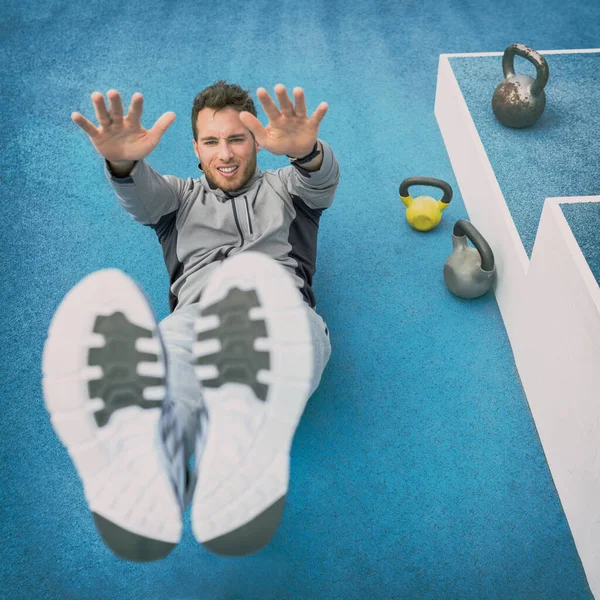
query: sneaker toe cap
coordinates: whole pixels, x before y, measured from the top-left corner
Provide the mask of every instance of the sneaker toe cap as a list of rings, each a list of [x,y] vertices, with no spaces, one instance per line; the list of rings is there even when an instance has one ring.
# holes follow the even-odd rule
[[[208,541],[202,543],[205,548],[215,554],[225,556],[245,556],[256,552],[267,546],[273,537],[280,523],[284,509],[286,496],[285,495],[251,521],[233,531]]]
[[[152,562],[166,557],[175,548],[176,544],[172,543],[145,537],[126,530],[96,513],[92,513],[97,528],[105,544],[119,557],[130,561],[141,562]]]

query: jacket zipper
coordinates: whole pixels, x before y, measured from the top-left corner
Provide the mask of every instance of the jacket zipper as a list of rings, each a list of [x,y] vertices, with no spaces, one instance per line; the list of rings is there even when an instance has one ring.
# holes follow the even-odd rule
[[[233,212],[235,223],[237,228],[240,235],[241,241],[239,248],[243,247],[244,241],[244,237],[242,229],[239,220],[235,204],[235,198],[232,198],[231,204]]]
[[[244,196],[245,203],[249,229],[250,235],[253,235],[253,232],[251,220],[249,209],[248,200],[246,196]]]
[[[232,209],[235,223],[239,234],[240,234],[240,244],[238,248],[242,248],[244,244],[245,238],[236,206],[236,201],[237,197],[231,196],[227,194],[231,202]],[[249,234],[253,236],[253,230],[250,215],[247,197],[244,196],[248,226]],[[232,246],[227,250],[225,254],[225,258],[227,258],[233,250],[235,248]]]

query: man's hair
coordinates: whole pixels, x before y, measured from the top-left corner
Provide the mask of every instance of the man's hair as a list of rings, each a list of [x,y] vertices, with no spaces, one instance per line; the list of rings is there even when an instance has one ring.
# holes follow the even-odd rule
[[[238,84],[229,84],[224,80],[218,80],[215,83],[198,93],[194,100],[192,110],[192,125],[194,140],[197,140],[197,118],[200,111],[205,108],[210,108],[218,111],[227,107],[233,108],[239,112],[246,111],[252,113],[256,118],[257,112],[254,103],[247,90],[243,90]]]

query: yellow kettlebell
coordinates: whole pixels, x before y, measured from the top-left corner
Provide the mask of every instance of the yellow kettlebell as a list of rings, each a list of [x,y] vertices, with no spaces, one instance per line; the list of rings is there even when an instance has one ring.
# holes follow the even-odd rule
[[[400,198],[407,208],[406,213],[406,218],[409,224],[415,229],[421,231],[428,231],[436,227],[440,222],[442,215],[442,211],[447,208],[452,198],[453,193],[450,185],[445,181],[429,177],[412,177],[406,179],[400,184],[399,193]],[[421,185],[435,187],[443,191],[443,196],[440,201],[428,196],[420,196],[416,198],[412,198],[408,191],[410,186]]]

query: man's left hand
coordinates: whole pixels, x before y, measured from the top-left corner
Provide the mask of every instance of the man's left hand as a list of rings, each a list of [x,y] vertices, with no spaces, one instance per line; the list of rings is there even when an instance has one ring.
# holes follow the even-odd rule
[[[266,90],[262,88],[257,89],[257,95],[269,120],[267,126],[263,127],[259,120],[250,113],[245,111],[240,113],[240,118],[242,122],[254,135],[261,147],[276,155],[285,155],[295,158],[301,158],[310,153],[314,146],[318,136],[319,127],[328,109],[327,103],[323,102],[319,105],[310,118],[307,117],[305,98],[303,89],[299,87],[294,88],[293,92],[295,107],[292,102],[283,84],[277,84],[274,89],[280,105],[279,109]]]

